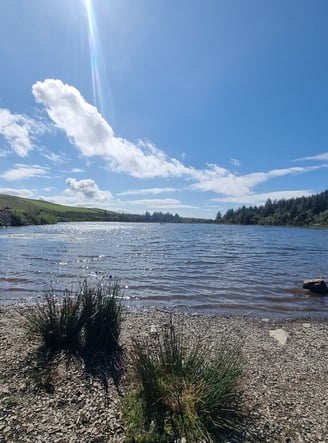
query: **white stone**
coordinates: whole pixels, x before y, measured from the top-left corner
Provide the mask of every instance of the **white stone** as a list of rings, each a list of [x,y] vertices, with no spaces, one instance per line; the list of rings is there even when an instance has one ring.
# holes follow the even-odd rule
[[[274,330],[270,330],[269,332],[270,336],[277,340],[281,345],[285,345],[289,334],[283,329],[276,329]]]

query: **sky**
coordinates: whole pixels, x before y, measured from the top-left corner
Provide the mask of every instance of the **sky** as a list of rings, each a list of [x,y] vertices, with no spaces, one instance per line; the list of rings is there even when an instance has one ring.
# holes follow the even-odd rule
[[[66,205],[102,208],[126,213],[167,212],[183,216],[213,218],[231,208],[263,204],[268,198],[277,199],[311,195],[328,189],[328,2],[323,0],[108,0],[2,0],[0,19],[0,193],[45,200]]]

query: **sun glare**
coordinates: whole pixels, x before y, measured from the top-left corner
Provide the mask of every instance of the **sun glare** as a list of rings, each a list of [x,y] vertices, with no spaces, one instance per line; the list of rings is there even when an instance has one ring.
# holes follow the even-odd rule
[[[104,66],[102,51],[94,9],[92,2],[92,0],[84,0],[84,4],[86,13],[88,29],[89,52],[93,97],[95,105],[102,114],[105,114],[104,103],[104,83],[106,83],[106,74]]]

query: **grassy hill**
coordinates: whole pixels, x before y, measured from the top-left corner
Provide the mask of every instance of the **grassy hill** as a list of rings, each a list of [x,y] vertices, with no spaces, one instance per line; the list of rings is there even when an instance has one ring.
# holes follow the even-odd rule
[[[36,200],[17,197],[8,195],[0,194],[0,225],[14,225],[45,224],[56,223],[62,221],[119,221],[123,215],[116,212],[99,209],[73,207],[56,204],[41,200]]]
[[[88,221],[112,221],[139,222],[163,222],[168,223],[172,222],[179,223],[212,223],[213,220],[194,218],[186,218],[180,217],[177,213],[174,217],[173,214],[157,212],[152,215],[148,213],[144,215],[120,213],[112,211],[100,209],[72,207],[52,203],[42,200],[36,200],[7,195],[0,194],[0,226],[9,225],[16,226],[36,224],[51,224],[59,222]]]

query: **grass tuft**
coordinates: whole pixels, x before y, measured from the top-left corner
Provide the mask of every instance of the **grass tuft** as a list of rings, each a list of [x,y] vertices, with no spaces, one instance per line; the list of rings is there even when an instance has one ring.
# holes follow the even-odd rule
[[[188,343],[182,332],[178,332],[171,319],[169,326],[162,334],[157,336],[153,344],[142,341],[133,341],[133,365],[138,387],[126,398],[124,414],[127,426],[127,441],[142,443],[172,442],[184,438],[187,442],[204,441],[211,442],[226,430],[238,430],[239,392],[239,385],[243,372],[243,363],[240,346],[229,345],[226,341],[221,343],[214,355],[207,353],[199,340],[194,344]]]
[[[122,315],[121,293],[119,284],[115,281],[104,285],[100,283],[94,287],[89,287],[86,279],[76,293],[66,290],[61,298],[56,296],[53,290],[47,291],[43,294],[41,302],[29,309],[24,315],[27,322],[27,327],[32,334],[38,336],[46,347],[55,350],[68,350],[72,351],[81,350],[90,354],[101,351],[107,354],[112,353],[118,346],[119,335],[121,331]]]
[[[80,343],[80,336],[84,321],[80,294],[73,295],[72,291],[66,290],[61,300],[55,295],[54,289],[52,289],[43,294],[41,302],[29,309],[25,314],[28,330],[40,338],[45,346],[54,349],[75,349],[79,347]]]
[[[87,352],[94,352],[99,351],[107,354],[118,348],[119,344],[118,342],[121,330],[122,317],[121,291],[118,282],[114,282],[104,285],[100,284],[94,288],[89,288],[86,280],[82,286],[81,290],[83,311],[85,320],[84,327],[84,345]]]

